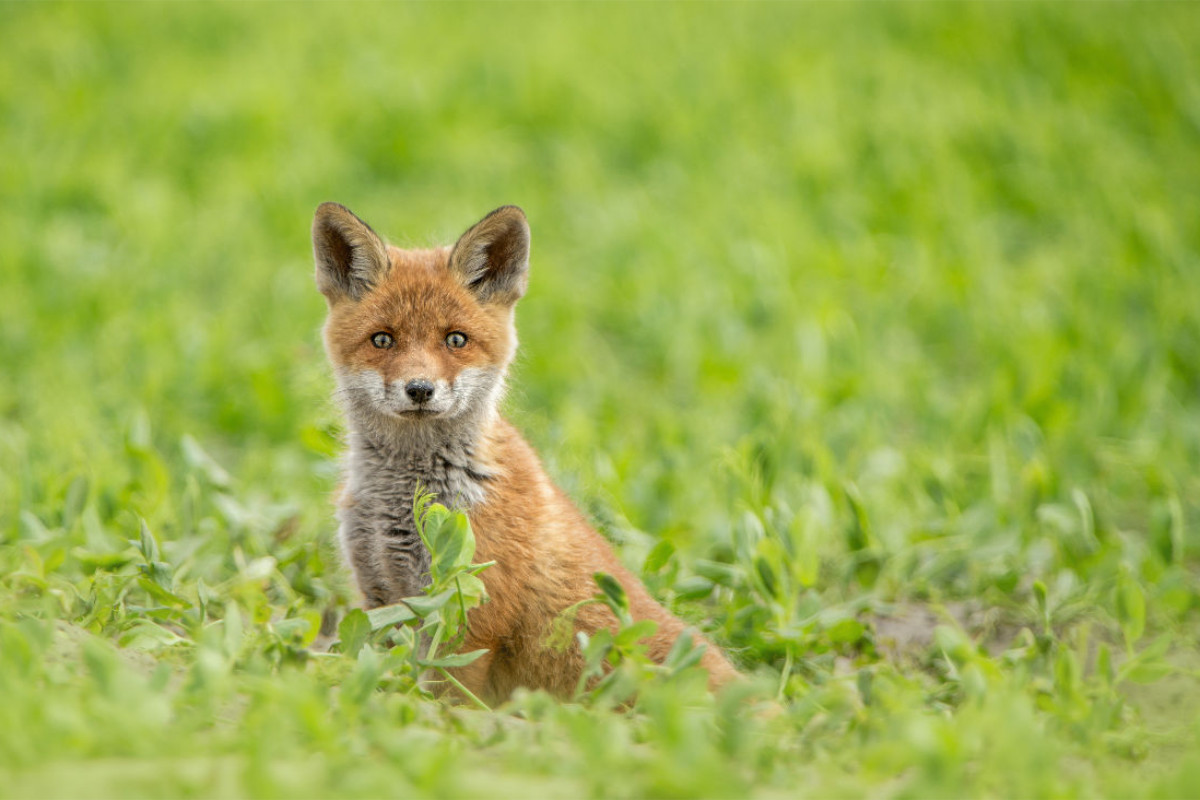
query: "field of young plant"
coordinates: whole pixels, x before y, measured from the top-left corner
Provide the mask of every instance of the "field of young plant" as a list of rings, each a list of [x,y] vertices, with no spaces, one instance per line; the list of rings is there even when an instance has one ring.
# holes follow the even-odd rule
[[[590,796],[595,797],[1179,797],[1200,795],[1200,15],[1193,4],[255,4],[0,4],[0,797]],[[308,225],[321,200],[344,202],[397,245],[446,244],[496,205],[521,204],[533,225],[532,287],[517,311],[522,344],[505,407],[559,481],[659,599],[724,646],[749,679],[713,698],[694,669],[651,667],[622,639],[612,680],[566,704],[529,692],[496,709],[446,705],[421,691],[411,633],[360,613],[337,553],[331,507],[341,424],[318,334],[325,307],[313,284]],[[448,551],[442,580],[470,566],[464,525],[435,511],[425,525]],[[449,636],[458,606],[416,606]]]

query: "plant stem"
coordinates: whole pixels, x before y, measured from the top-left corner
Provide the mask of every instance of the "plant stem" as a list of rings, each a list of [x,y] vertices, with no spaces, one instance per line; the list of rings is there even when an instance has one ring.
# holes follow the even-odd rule
[[[437,649],[440,646],[444,630],[444,622],[439,622],[434,634],[431,639],[428,651],[425,656],[426,660],[432,660],[436,658]]]
[[[777,694],[777,701],[783,701],[784,693],[793,665],[793,655],[792,648],[788,647],[786,651],[785,662],[781,674],[779,688]]]
[[[444,667],[437,667],[438,671],[460,691],[475,704],[481,709],[485,711],[491,711],[490,707],[481,700],[448,672]]]

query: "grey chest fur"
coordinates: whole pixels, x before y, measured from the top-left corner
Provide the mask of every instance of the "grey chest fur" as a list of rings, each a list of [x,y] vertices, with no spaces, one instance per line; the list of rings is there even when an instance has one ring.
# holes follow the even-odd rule
[[[429,556],[416,530],[413,515],[413,502],[417,489],[434,494],[438,503],[465,510],[482,501],[486,493],[487,476],[475,463],[470,442],[451,437],[430,441],[415,437],[410,441],[380,443],[352,436],[347,462],[346,489],[350,497],[339,514],[341,543],[368,608],[396,603],[404,597],[418,595],[429,580]]]

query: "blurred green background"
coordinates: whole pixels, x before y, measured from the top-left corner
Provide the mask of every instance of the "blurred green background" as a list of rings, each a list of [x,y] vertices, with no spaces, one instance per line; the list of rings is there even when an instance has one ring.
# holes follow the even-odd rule
[[[1192,4],[947,4],[2,3],[0,19],[0,581],[0,795],[373,793],[675,795],[814,792],[857,796],[1175,794],[1200,786],[1197,628],[1200,576],[1200,18]],[[335,554],[330,502],[340,424],[318,335],[325,307],[312,282],[309,225],[317,203],[342,201],[398,246],[448,243],[488,210],[512,202],[527,210],[534,236],[532,288],[517,312],[522,345],[506,407],[559,480],[663,601],[707,630],[780,700],[781,714],[760,716],[663,684],[627,713],[548,704],[535,696],[488,715],[376,690],[351,703],[340,683],[351,666],[303,659],[322,610],[351,600]],[[230,612],[246,618],[238,646],[209,647],[214,624],[228,641]],[[143,519],[164,564],[148,588]]]

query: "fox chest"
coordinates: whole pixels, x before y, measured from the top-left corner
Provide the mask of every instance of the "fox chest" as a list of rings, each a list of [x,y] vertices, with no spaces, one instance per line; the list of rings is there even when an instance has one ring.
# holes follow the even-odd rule
[[[429,556],[417,532],[413,516],[414,499],[418,491],[433,494],[436,501],[450,507],[467,510],[484,499],[486,478],[471,467],[469,460],[449,457],[445,453],[431,452],[403,458],[372,457],[368,454],[352,454],[347,476],[345,501],[339,514],[341,545],[368,607],[392,604],[405,597],[416,595],[428,584]]]

